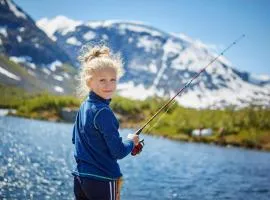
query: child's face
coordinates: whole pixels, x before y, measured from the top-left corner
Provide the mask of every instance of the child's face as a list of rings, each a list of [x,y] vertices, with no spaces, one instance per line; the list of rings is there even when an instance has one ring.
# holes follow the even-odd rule
[[[105,99],[110,99],[116,89],[117,77],[116,71],[112,68],[108,68],[110,67],[102,69],[97,70],[94,72],[92,77],[89,82],[88,86],[89,86],[91,90],[101,97]]]

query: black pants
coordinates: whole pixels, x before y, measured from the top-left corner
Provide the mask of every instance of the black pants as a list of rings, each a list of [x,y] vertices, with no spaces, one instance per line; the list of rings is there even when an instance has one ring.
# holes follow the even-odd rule
[[[105,181],[93,180],[88,178],[76,176],[74,176],[74,189],[75,199],[78,200],[116,200],[117,192],[117,181]]]

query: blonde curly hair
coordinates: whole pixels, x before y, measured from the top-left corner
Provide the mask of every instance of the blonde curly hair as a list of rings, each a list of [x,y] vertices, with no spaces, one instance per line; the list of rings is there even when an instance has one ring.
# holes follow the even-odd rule
[[[84,98],[87,96],[91,89],[87,86],[89,81],[92,77],[94,72],[101,69],[108,68],[113,68],[117,74],[117,79],[118,79],[122,76],[123,72],[123,63],[120,55],[118,54],[112,54],[109,47],[105,45],[96,45],[94,46],[90,44],[85,44],[81,49],[80,54],[78,57],[79,62],[80,60],[81,67],[80,65],[79,76],[79,84],[77,88],[77,96],[80,98]]]

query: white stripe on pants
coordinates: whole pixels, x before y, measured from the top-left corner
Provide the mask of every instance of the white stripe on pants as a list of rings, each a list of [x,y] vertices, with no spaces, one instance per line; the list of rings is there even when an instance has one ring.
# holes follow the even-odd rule
[[[117,190],[116,185],[116,181],[111,181],[109,182],[110,190],[110,200],[116,200],[116,192],[117,194],[116,188]]]

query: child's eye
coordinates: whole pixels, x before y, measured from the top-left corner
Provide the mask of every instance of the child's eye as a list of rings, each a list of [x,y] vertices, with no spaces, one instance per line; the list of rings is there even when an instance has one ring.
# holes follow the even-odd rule
[[[117,80],[115,79],[111,79],[112,82],[115,82]]]
[[[105,79],[100,79],[100,82],[105,82]]]

